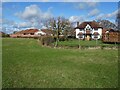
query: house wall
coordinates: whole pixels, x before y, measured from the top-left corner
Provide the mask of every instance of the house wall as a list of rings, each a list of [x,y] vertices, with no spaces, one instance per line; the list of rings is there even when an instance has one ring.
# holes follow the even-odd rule
[[[80,29],[76,29],[76,39],[77,37],[79,40],[79,36],[78,35],[80,31]]]
[[[101,37],[101,35],[97,35],[97,38],[93,38],[96,36],[92,35],[92,39],[94,40],[102,38]]]
[[[94,32],[98,32],[100,34],[96,37],[99,37],[96,39],[100,39],[102,36],[102,28],[98,28],[97,30],[93,29],[91,27],[90,28],[88,24],[85,29],[76,29],[76,38],[79,38],[78,34],[80,33],[80,32],[84,34],[85,32],[86,35],[86,28],[88,28],[89,27],[91,31],[89,32],[93,34]],[[91,36],[93,40],[94,38],[95,40],[94,35]],[[85,38],[85,36],[83,34],[83,38]]]
[[[45,35],[47,34],[42,31],[39,31],[34,34],[36,35]]]
[[[101,37],[102,35],[102,28],[98,28],[98,32],[100,35]]]
[[[87,24],[84,30],[87,31],[85,30],[90,29],[92,32],[92,29],[90,25],[88,24]]]
[[[97,30],[95,29],[93,29],[92,34],[96,32],[100,33],[99,34],[97,39],[100,39],[102,36],[102,28],[98,28]],[[94,40],[94,35],[92,37]]]

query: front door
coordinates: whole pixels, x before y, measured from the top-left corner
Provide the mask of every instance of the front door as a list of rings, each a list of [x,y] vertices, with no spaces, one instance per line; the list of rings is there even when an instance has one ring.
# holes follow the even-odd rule
[[[91,39],[90,35],[86,35],[86,40],[90,41],[89,40]]]

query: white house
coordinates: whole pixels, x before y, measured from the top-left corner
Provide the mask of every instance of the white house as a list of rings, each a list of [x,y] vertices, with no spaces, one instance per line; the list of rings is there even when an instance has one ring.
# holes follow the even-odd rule
[[[93,21],[91,22],[84,22],[80,24],[77,22],[77,27],[75,28],[76,34],[76,38],[81,39],[85,40],[83,39],[90,39],[88,40],[94,39],[92,40],[100,39],[102,35],[102,28],[97,22]]]
[[[40,36],[47,36],[45,35],[49,36],[53,36],[53,31],[51,30],[46,29],[43,29],[39,30],[39,31],[35,33],[35,35]]]
[[[35,35],[39,35],[42,36],[46,35],[46,33],[40,30],[36,32]]]

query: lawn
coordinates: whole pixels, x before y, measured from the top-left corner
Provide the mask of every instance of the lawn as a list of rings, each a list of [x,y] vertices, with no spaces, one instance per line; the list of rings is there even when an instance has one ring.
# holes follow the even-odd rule
[[[4,38],[2,44],[2,84],[3,88],[107,88],[113,88],[118,87],[118,51],[116,50],[90,50],[70,49],[59,49],[55,48],[43,47],[38,44],[37,40],[33,39],[20,39]]]
[[[110,46],[108,47],[116,46],[118,45],[114,43],[112,44],[106,44],[101,41],[102,40],[96,40],[98,41],[95,40],[87,41],[75,39],[70,39],[72,40],[64,41],[59,42],[59,47],[60,45],[64,46],[68,46],[72,47],[80,45],[81,46],[103,46],[107,47]]]

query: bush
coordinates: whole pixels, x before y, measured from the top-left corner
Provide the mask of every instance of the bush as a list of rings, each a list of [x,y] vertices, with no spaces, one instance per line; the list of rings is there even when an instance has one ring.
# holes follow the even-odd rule
[[[65,41],[65,36],[59,36],[59,41]]]
[[[41,36],[39,39],[41,45],[46,45],[47,46],[54,42],[55,41],[54,37],[50,36]]]
[[[58,37],[59,41],[65,41],[65,36],[60,36]],[[53,37],[55,41],[57,40],[57,36],[55,36]]]
[[[34,39],[39,39],[39,37],[34,37]]]
[[[2,37],[10,37],[10,35],[8,34],[2,34]]]

